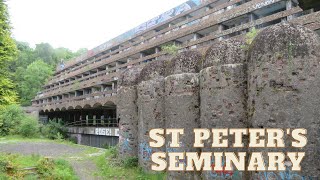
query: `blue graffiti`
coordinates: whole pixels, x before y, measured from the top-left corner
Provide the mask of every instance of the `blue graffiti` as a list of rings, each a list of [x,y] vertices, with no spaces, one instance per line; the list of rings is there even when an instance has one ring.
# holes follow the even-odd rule
[[[152,154],[152,149],[149,145],[148,143],[144,142],[142,143],[140,143],[139,146],[139,154],[142,158],[142,159],[147,161],[151,159],[150,158]]]
[[[272,172],[261,172],[258,174],[259,180],[318,180],[318,178],[317,177],[307,176],[303,176],[291,171],[287,166],[286,171],[282,172],[276,172],[278,173]]]

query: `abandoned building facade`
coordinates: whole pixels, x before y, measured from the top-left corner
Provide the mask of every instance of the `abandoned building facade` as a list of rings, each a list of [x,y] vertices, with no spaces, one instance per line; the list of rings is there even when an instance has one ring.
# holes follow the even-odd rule
[[[116,145],[119,141],[119,119],[118,115],[121,110],[117,109],[119,101],[118,86],[118,80],[122,72],[128,69],[142,67],[152,61],[160,61],[168,58],[169,52],[165,49],[174,48],[181,52],[201,49],[218,42],[244,35],[254,28],[261,30],[267,27],[283,22],[290,22],[302,25],[320,34],[319,12],[315,9],[302,10],[298,5],[298,0],[189,0],[181,5],[168,11],[109,41],[89,51],[85,54],[72,60],[62,63],[58,66],[54,75],[33,100],[32,106],[37,109],[41,121],[47,121],[51,119],[61,119],[68,126],[70,135],[76,138],[78,143],[101,147],[105,145]],[[130,98],[126,102],[129,104]]]

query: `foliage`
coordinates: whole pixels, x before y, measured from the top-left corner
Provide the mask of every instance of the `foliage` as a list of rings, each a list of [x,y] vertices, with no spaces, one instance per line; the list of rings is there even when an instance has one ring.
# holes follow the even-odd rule
[[[34,118],[30,117],[26,117],[21,121],[21,125],[19,127],[19,134],[23,136],[24,137],[36,137],[38,135],[39,131],[39,125],[38,121]]]
[[[123,164],[125,168],[129,168],[138,167],[138,157],[128,157],[123,160]]]
[[[61,119],[55,120],[57,119],[52,119],[54,120],[49,120],[48,124],[44,125],[43,126],[41,129],[41,133],[47,138],[51,139],[55,139],[60,140],[65,138],[67,134],[67,130],[63,123]]]
[[[35,96],[38,91],[40,91],[42,86],[53,73],[53,72],[49,65],[45,63],[41,60],[33,61],[30,65],[29,64],[25,70],[20,67],[18,69],[17,74],[17,78],[20,82],[18,86],[18,91],[21,98],[21,104],[24,105],[31,105],[31,101]]]
[[[39,127],[38,122],[35,118],[31,117],[30,117],[24,113],[20,106],[16,105],[7,105],[9,106],[2,107],[0,110],[0,136],[15,135],[19,134],[25,137],[34,137],[38,134],[39,130]]]
[[[13,82],[8,78],[0,75],[0,106],[3,106],[13,104],[17,101],[18,98],[17,93],[15,90],[15,86]]]
[[[180,46],[173,44],[168,44],[170,45],[165,45],[161,46],[162,51],[163,51],[168,54],[171,55],[175,55],[177,54],[179,49],[180,49]]]
[[[245,45],[244,45],[241,47],[245,50],[248,50],[254,39],[257,35],[259,31],[254,27],[245,35],[246,38]]]
[[[166,175],[163,173],[154,174],[150,174],[145,172],[139,167],[137,165],[137,157],[135,157],[127,158],[123,160],[119,158],[119,153],[118,155],[117,147],[112,147],[108,149],[104,155],[99,156],[94,159],[96,163],[99,168],[98,175],[105,177],[108,179],[129,179],[150,180],[161,180],[166,179]]]
[[[78,179],[75,174],[72,168],[67,161],[61,159],[53,160],[54,159],[40,157],[39,155],[33,155],[25,156],[13,154],[0,154],[0,179],[62,179],[67,179],[73,180]],[[30,171],[22,171],[23,168],[32,168],[34,173],[30,175]]]
[[[17,50],[15,43],[11,36],[11,29],[9,20],[9,16],[7,11],[7,7],[3,0],[0,0],[0,106],[11,104],[16,102],[17,98],[16,93],[14,90],[14,85],[12,81],[10,79],[9,67],[9,63],[13,61],[15,58]]]
[[[26,117],[22,109],[17,105],[8,105],[10,106],[3,107],[1,108],[0,113],[0,136],[4,136],[8,135],[17,134],[18,132],[18,128],[22,120]]]

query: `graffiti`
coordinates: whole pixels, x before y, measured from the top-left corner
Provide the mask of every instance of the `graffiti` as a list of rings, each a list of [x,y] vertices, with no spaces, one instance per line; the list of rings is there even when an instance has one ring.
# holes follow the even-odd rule
[[[147,22],[142,24],[135,28],[135,34],[137,34],[144,31],[145,30],[154,26],[167,20],[184,12],[189,10],[193,7],[200,5],[201,2],[198,0],[190,0],[185,3],[181,4],[181,5],[166,12],[152,19]]]
[[[120,130],[121,130],[119,133],[119,144],[121,144],[120,147],[121,147],[121,151],[123,151],[132,150],[132,149],[130,145],[129,135],[130,135],[126,127],[122,126],[120,126]]]
[[[315,177],[307,176],[303,176],[298,174],[294,172],[293,172],[287,168],[286,171],[282,172],[276,172],[278,173],[272,172],[260,172],[258,176],[259,178],[257,179],[262,180],[311,180],[318,179]]]
[[[77,58],[74,60],[77,62],[82,61],[107,49],[113,46],[131,38],[149,28],[154,27],[154,26],[182,13],[205,2],[205,0],[190,0],[186,2],[150,20],[114,38],[100,45]],[[65,67],[61,68],[59,65],[57,68],[59,71]]]
[[[212,159],[211,168],[212,166],[212,171],[209,172],[209,174],[213,179],[218,178],[225,178],[223,179],[231,178],[235,180],[240,179],[241,179],[241,172],[240,172],[237,170],[233,171],[235,170],[229,171],[225,170],[225,162],[223,158],[222,161],[223,170],[219,171],[215,171],[214,168],[215,166],[214,159]]]
[[[258,9],[271,4],[275,2],[275,0],[266,0],[266,1],[256,4],[253,6],[253,9]]]
[[[166,143],[166,151],[169,152],[180,152],[182,151],[178,148],[174,148],[170,147],[171,141],[168,141],[167,145]],[[179,142],[180,148],[184,148],[184,144],[181,142]]]
[[[149,143],[144,142],[142,143],[140,143],[139,148],[139,154],[142,158],[142,159],[146,161],[150,160],[150,158],[152,154],[152,148],[147,144]]]

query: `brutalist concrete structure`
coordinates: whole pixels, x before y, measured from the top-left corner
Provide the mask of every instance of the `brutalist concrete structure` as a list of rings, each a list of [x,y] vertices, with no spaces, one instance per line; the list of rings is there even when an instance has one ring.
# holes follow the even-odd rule
[[[119,126],[117,113],[118,107],[118,79],[122,72],[134,66],[143,66],[150,62],[168,58],[164,47],[170,45],[178,48],[179,52],[198,49],[210,46],[214,43],[239,36],[243,36],[254,27],[259,30],[283,22],[290,22],[302,25],[318,33],[320,28],[319,18],[320,13],[312,7],[305,9],[300,8],[297,0],[190,0],[172,9],[101,45],[74,59],[59,65],[54,75],[33,100],[33,107],[37,108],[41,121],[46,122],[50,119],[62,119],[70,129],[70,133],[77,138],[79,143],[84,142],[93,142],[84,144],[96,146],[113,145],[118,139]],[[80,132],[90,132],[90,134],[84,134]],[[99,139],[97,143],[93,141]]]
[[[166,69],[165,88],[165,113],[166,129],[184,129],[184,136],[181,137],[179,144],[180,144],[180,148],[171,148],[167,140],[166,149],[167,152],[196,152],[200,150],[193,147],[194,137],[193,128],[200,128],[200,119],[199,86],[199,76],[200,62],[202,57],[201,54],[195,51],[187,51],[178,55],[168,62]],[[168,172],[168,179],[200,179],[199,173],[195,172]],[[186,160],[182,163],[186,164]]]
[[[119,153],[123,158],[128,157],[136,156],[138,152],[138,115],[137,94],[137,90],[138,78],[140,74],[141,68],[137,67],[138,68],[127,69],[120,77],[119,84],[120,86],[118,90],[119,95],[118,102],[118,107],[119,127],[120,131],[119,132],[119,143],[120,149]]]
[[[245,54],[246,46],[244,40],[232,39],[215,43],[208,49],[205,55],[200,74],[200,96],[201,128],[247,128],[246,97],[247,82],[246,67],[246,58]],[[203,175],[204,179],[225,179],[227,175],[221,176],[219,172],[204,172]],[[213,150],[211,146],[212,142],[212,137],[209,141],[205,141],[205,147],[201,150],[205,152],[210,152]],[[245,144],[244,148],[228,148],[228,151],[237,152],[245,152],[247,144]],[[235,171],[237,177],[241,177],[246,180],[245,174],[239,171]],[[214,148],[214,152],[224,152],[226,148]],[[235,142],[233,139],[229,139],[229,145]],[[212,162],[214,164],[213,159]]]
[[[166,69],[164,84],[164,104],[156,100],[162,105],[161,112],[164,108],[164,122],[160,121],[163,126],[157,128],[183,128],[185,133],[180,139],[180,148],[169,147],[168,141],[164,152],[217,152],[221,151],[240,152],[247,152],[249,156],[253,152],[305,152],[306,154],[302,163],[303,170],[299,172],[290,171],[292,164],[285,161],[286,171],[274,172],[267,171],[261,172],[240,172],[236,170],[231,171],[175,172],[167,172],[167,179],[293,179],[318,179],[320,175],[319,166],[319,136],[320,82],[319,78],[320,72],[319,66],[320,60],[320,37],[313,31],[300,25],[282,23],[267,28],[258,33],[251,44],[246,44],[243,39],[235,38],[215,44],[208,48],[204,54],[194,51],[188,51],[175,55],[170,61],[158,61],[161,65],[157,72],[153,70],[154,66],[144,66],[153,72],[154,81],[163,76],[159,76]],[[211,141],[205,144],[205,148],[193,148],[194,139],[193,128],[282,128],[285,134],[284,138],[285,148],[248,148],[247,140],[244,136],[244,148],[210,148]],[[290,133],[294,128],[305,128],[307,132],[308,144],[302,148],[291,147],[292,139]],[[155,92],[151,86],[155,83],[149,79],[141,84],[145,87],[142,96],[148,91]],[[139,113],[136,121],[143,122],[138,126],[148,125],[147,121],[155,122],[151,120],[142,113]],[[153,117],[152,106],[147,107],[140,104],[133,114],[146,110]],[[145,135],[148,129],[142,128],[142,131],[137,131],[143,142],[147,139]],[[151,164],[150,160],[143,159],[138,162],[147,170],[146,164]],[[140,99],[145,103],[151,102],[149,97]],[[178,162],[185,165],[186,160]],[[233,143],[233,139],[230,139],[229,144]],[[137,152],[134,156],[141,156]],[[146,77],[143,73],[140,77]]]
[[[165,147],[159,148],[151,148],[149,145],[150,138],[149,137],[149,130],[156,128],[165,128],[165,104],[164,100],[165,96],[165,69],[166,61],[160,60],[158,61],[154,61],[148,64],[143,68],[139,77],[139,83],[137,88],[138,92],[137,102],[138,106],[138,123],[139,145],[138,150],[139,164],[146,170],[151,170],[151,163],[150,159],[153,152],[165,151]]]
[[[319,65],[320,59],[320,41],[319,36],[309,29],[302,26],[298,26],[290,24],[281,24],[263,30],[255,39],[250,47],[248,61],[248,107],[250,127],[257,128],[281,128],[285,129],[300,128],[305,128],[307,131],[308,142],[307,146],[299,150],[296,148],[287,148],[284,150],[294,152],[298,151],[306,152],[306,155],[301,166],[305,168],[297,174],[297,178],[316,179],[320,177],[320,173],[319,169],[320,165],[319,140],[320,136],[319,132],[320,126],[319,122],[320,96],[320,79],[319,81],[320,69]],[[271,175],[277,177],[283,176],[284,172],[273,172],[268,174],[260,173],[254,173],[252,178],[259,178]],[[279,151],[278,149],[270,148],[264,148],[263,152]],[[288,137],[285,142],[287,147],[290,147],[291,140]],[[291,169],[290,164],[286,168]],[[285,131],[286,135],[290,133]]]

